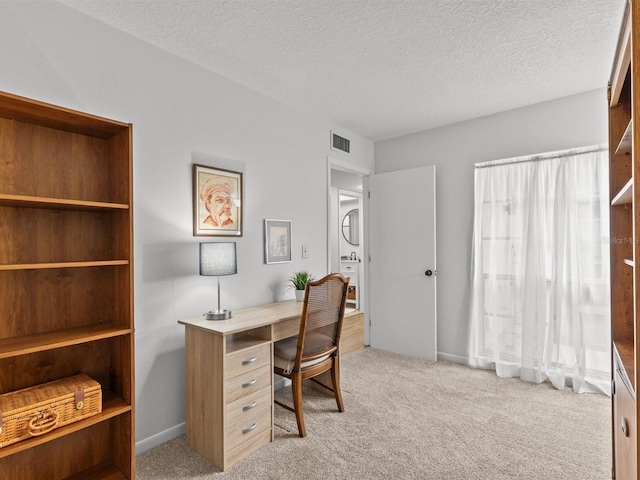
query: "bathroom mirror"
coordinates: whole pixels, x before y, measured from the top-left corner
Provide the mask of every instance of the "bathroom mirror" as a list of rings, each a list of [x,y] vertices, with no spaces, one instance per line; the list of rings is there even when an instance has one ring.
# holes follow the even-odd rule
[[[345,215],[342,222],[342,232],[345,239],[349,244],[357,246],[359,245],[359,209],[353,209],[348,212]]]

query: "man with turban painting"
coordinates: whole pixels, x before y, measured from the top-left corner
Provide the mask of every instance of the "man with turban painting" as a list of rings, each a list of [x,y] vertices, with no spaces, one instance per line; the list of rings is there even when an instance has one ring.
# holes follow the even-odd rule
[[[203,228],[213,227],[216,228],[227,228],[235,223],[232,217],[232,209],[234,205],[232,198],[232,194],[234,190],[231,180],[218,176],[211,176],[202,186],[200,192],[200,198],[209,214],[203,222]]]

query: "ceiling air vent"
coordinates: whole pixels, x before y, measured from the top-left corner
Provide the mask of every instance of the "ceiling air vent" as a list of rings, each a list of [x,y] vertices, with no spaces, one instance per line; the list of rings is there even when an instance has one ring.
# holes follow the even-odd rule
[[[350,140],[336,134],[332,132],[332,149],[342,151],[348,153],[350,152]]]

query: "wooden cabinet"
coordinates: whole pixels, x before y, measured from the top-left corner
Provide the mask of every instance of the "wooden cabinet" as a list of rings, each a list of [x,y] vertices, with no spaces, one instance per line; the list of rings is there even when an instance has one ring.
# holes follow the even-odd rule
[[[609,131],[611,208],[610,213],[611,273],[611,328],[612,350],[612,427],[614,476],[618,479],[637,479],[637,455],[638,405],[636,393],[638,385],[638,324],[640,312],[640,268],[635,268],[635,264],[640,262],[640,191],[638,184],[640,177],[640,29],[640,1],[631,0],[626,6],[609,85]]]
[[[23,479],[134,479],[134,359],[132,277],[132,232],[131,125],[101,118],[0,92],[0,394],[84,372],[100,383],[103,394],[103,408],[100,414],[0,449],[0,478]]]
[[[636,416],[634,394],[628,382],[619,358],[614,358],[614,371],[613,412],[613,440],[615,444],[617,454],[616,454],[614,467],[615,471],[615,478],[618,480],[637,479],[636,450],[636,425],[635,418]]]
[[[186,383],[186,438],[188,445],[223,471],[253,451],[269,443],[272,438],[272,419],[273,407],[271,327],[268,325],[226,335],[217,330],[218,326],[228,326],[232,321],[209,321],[208,328],[199,328],[189,321],[183,321],[185,327]],[[242,311],[234,312],[234,318],[242,318]]]

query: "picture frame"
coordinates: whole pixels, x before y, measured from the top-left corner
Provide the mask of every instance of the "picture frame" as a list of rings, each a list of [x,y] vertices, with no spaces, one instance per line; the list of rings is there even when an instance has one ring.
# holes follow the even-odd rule
[[[292,233],[292,222],[289,220],[264,219],[264,226],[265,264],[285,263],[292,262],[292,247],[291,243]]]
[[[242,237],[243,207],[242,203],[243,195],[243,174],[239,172],[197,164],[193,164],[193,236],[227,236]]]

